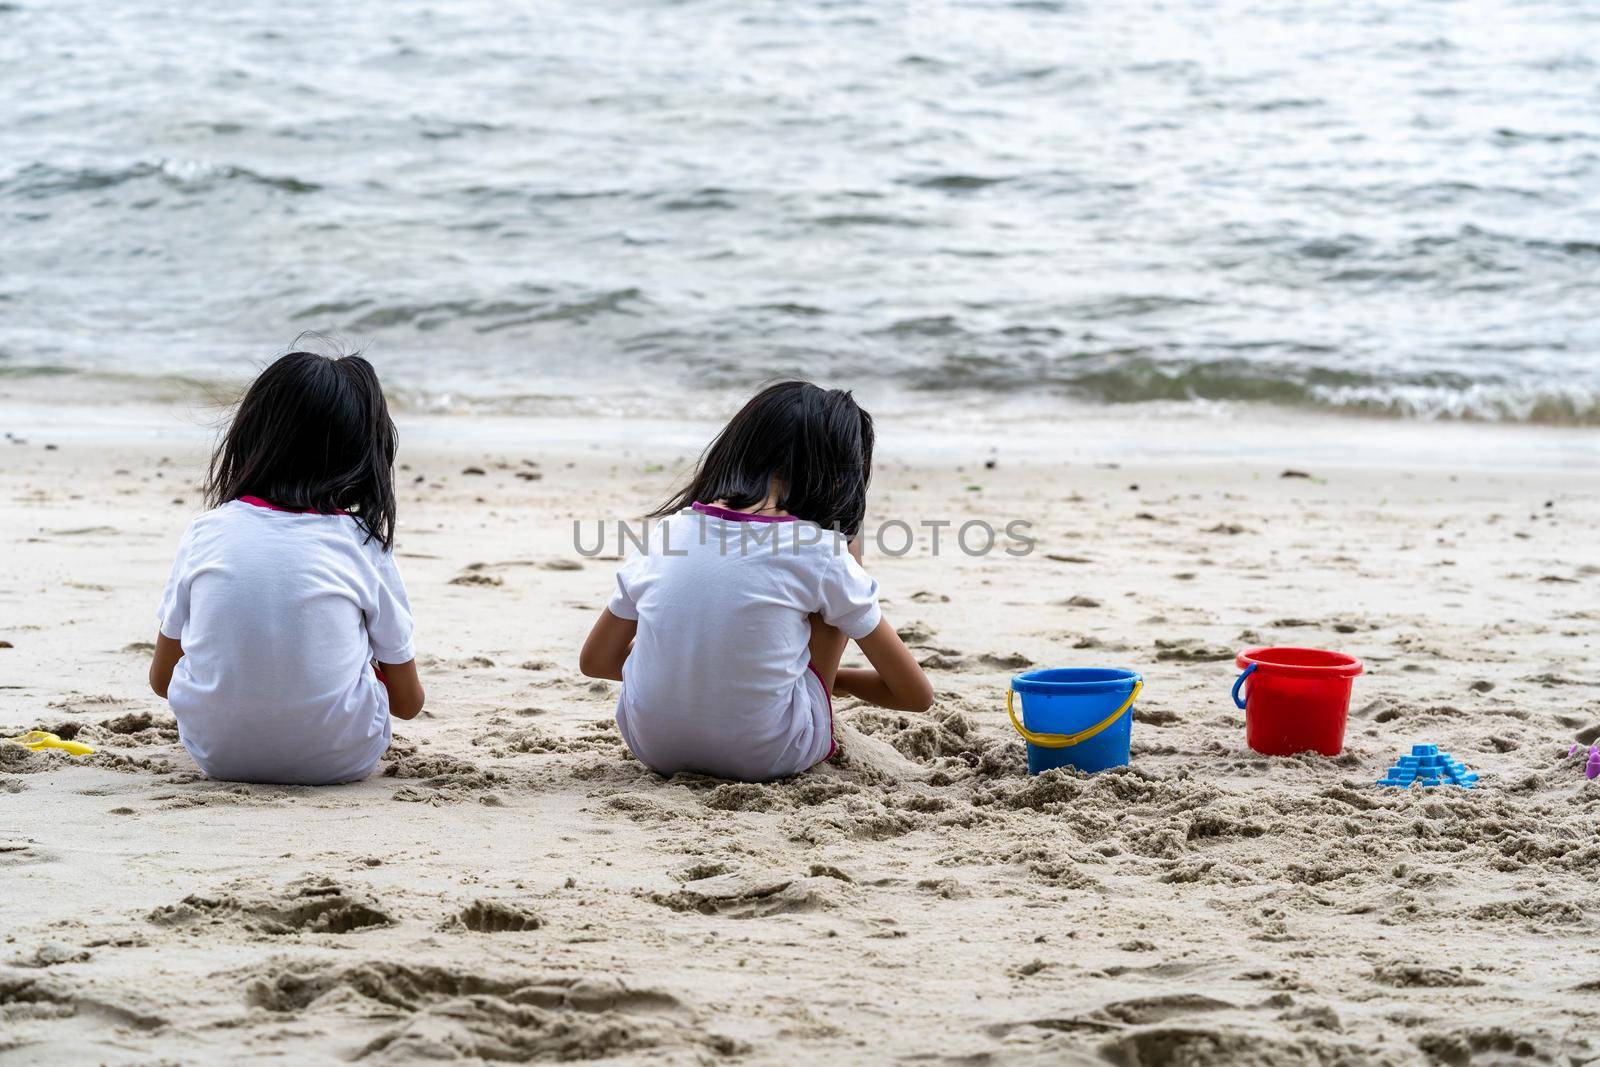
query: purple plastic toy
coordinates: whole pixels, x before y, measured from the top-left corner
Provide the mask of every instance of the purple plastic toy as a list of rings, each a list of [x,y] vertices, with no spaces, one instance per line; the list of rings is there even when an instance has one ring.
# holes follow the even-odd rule
[[[1587,779],[1594,779],[1600,776],[1600,746],[1589,746],[1588,757],[1585,767],[1585,775]],[[1569,757],[1578,754],[1582,751],[1582,745],[1574,744],[1569,751]]]

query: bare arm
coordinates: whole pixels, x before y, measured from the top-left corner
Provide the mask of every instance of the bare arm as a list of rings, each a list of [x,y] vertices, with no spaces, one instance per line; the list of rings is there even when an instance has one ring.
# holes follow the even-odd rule
[[[392,717],[403,720],[411,720],[421,712],[425,703],[425,695],[414,658],[399,664],[378,664],[380,671],[379,677],[388,692],[390,713]]]
[[[155,694],[165,699],[173,672],[178,662],[184,654],[180,641],[166,636],[158,632],[154,653],[148,676],[150,685]]]
[[[584,644],[579,656],[579,667],[584,676],[622,681],[622,666],[628,658],[637,629],[637,620],[625,620],[603,609]]]
[[[866,637],[856,643],[871,664],[872,668],[840,668],[835,676],[834,689],[836,693],[854,696],[884,708],[910,712],[925,712],[931,707],[933,700],[932,686],[921,668],[892,625],[885,619]]]

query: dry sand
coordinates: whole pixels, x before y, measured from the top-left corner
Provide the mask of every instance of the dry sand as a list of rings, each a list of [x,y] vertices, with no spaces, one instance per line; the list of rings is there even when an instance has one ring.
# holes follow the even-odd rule
[[[0,746],[0,1063],[542,1061],[1228,1064],[1590,1062],[1600,1055],[1600,780],[1586,782],[1566,748],[1600,736],[1596,633],[1600,548],[1595,468],[1426,467],[1382,448],[1282,478],[1291,441],[1399,434],[1391,424],[1319,423],[1230,461],[1126,460],[1117,469],[1000,449],[995,470],[982,467],[988,446],[908,447],[887,427],[873,512],[917,518],[1034,518],[1041,544],[1033,556],[869,558],[894,619],[927,661],[939,698],[929,716],[892,714],[840,702],[841,757],[800,778],[764,787],[652,776],[626,754],[611,721],[615,686],[578,677],[575,651],[610,587],[614,562],[576,559],[571,519],[633,516],[658,499],[704,429],[631,430],[620,454],[615,430],[420,418],[404,424],[401,558],[415,607],[429,711],[399,728],[381,777],[335,789],[205,781],[178,746],[170,712],[143,684],[156,601],[179,533],[194,511],[203,437],[172,419],[89,419],[15,408],[3,425],[27,443],[0,442],[0,641],[0,728],[51,728],[97,746],[85,761]],[[1029,665],[1129,665],[1146,673],[1130,768],[1087,778],[1056,772],[1030,779],[1002,709],[1008,676]],[[1235,649],[1260,642],[1334,646],[1365,658],[1342,757],[1253,757],[1228,696]],[[1402,750],[1433,739],[1483,775],[1479,790],[1385,791],[1372,783]],[[1500,456],[1592,457],[1593,439],[1442,427],[1406,432]],[[1199,419],[1168,434],[1172,452],[1211,433]]]

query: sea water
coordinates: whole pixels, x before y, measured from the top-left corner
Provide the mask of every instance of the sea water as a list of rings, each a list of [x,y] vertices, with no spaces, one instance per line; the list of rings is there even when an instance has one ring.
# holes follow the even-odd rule
[[[110,394],[151,383],[235,383],[309,329],[367,348],[396,393],[423,407],[577,412],[605,402],[671,408],[788,373],[941,403],[1268,403],[1393,415],[1600,423],[1600,7],[1585,0],[1116,1],[658,0],[235,2],[186,6],[151,0],[8,0],[0,5],[0,392],[33,386]]]

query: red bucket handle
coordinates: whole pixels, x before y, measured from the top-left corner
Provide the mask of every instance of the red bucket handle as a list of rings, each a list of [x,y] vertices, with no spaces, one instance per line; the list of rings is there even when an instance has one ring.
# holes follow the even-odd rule
[[[1238,709],[1246,709],[1247,700],[1241,696],[1241,689],[1244,685],[1247,678],[1258,669],[1259,664],[1251,663],[1240,675],[1234,684],[1232,690],[1232,697]]]

